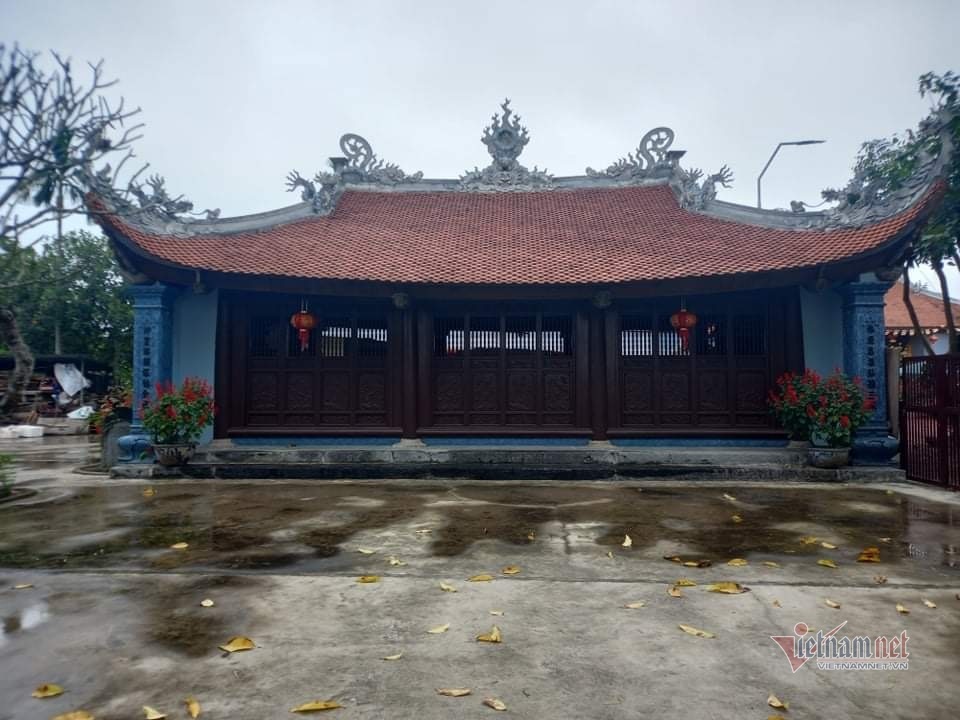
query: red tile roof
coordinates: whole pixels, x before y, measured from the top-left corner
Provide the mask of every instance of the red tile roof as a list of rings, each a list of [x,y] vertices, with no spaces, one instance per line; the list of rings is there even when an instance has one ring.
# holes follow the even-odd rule
[[[921,327],[931,329],[940,329],[946,326],[945,314],[942,299],[938,297],[934,297],[923,292],[911,292],[911,299]],[[903,283],[899,281],[886,292],[884,313],[886,329],[912,329],[913,325],[906,306],[902,299]],[[960,303],[952,302],[953,314],[957,324],[960,324]]]
[[[820,231],[779,229],[720,219],[682,209],[668,185],[505,193],[345,191],[331,216],[317,216],[260,230],[233,234],[200,234],[186,238],[152,235],[113,216],[100,219],[148,254],[175,265],[205,270],[258,275],[411,283],[470,284],[600,284],[751,273],[820,265],[871,251],[897,236],[920,213],[927,201],[920,201],[903,212],[871,226]]]

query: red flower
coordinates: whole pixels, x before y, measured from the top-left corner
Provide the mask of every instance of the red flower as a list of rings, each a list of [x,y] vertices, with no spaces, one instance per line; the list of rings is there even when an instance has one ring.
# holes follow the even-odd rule
[[[812,418],[816,417],[817,416],[817,412],[816,411],[812,405],[807,405],[806,410],[807,415]]]
[[[819,396],[819,402],[821,407],[825,407],[829,404],[828,403],[826,396],[823,395]]]
[[[167,416],[171,419],[176,419],[177,413],[175,407],[171,405],[167,405],[166,412]]]
[[[850,418],[846,415],[840,415],[839,421],[842,427],[846,428],[850,428]]]

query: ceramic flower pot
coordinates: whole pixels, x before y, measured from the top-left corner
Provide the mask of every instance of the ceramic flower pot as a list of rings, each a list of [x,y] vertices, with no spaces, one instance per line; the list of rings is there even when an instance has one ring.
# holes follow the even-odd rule
[[[849,465],[850,447],[845,447],[834,448],[826,447],[818,447],[814,446],[807,449],[807,455],[809,464],[814,467],[828,469],[835,469]]]
[[[194,453],[196,445],[193,443],[179,443],[175,444],[154,444],[153,449],[155,458],[158,464],[165,467],[177,467],[187,464],[192,457]]]

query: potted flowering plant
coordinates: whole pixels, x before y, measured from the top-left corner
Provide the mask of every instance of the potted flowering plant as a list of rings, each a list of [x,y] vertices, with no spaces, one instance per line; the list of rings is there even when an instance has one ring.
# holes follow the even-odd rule
[[[795,437],[807,437],[811,443],[808,453],[808,462],[817,467],[840,467],[848,463],[853,434],[869,417],[874,407],[874,400],[866,397],[858,378],[850,379],[838,370],[826,378],[808,369],[803,375],[787,374],[778,379],[778,389],[770,392],[770,405],[779,422]]]
[[[187,377],[178,390],[171,382],[155,385],[156,397],[143,405],[142,416],[143,426],[152,436],[154,454],[158,463],[165,466],[175,466],[185,464],[192,457],[197,440],[212,420],[216,409],[214,403],[210,386],[204,379]]]

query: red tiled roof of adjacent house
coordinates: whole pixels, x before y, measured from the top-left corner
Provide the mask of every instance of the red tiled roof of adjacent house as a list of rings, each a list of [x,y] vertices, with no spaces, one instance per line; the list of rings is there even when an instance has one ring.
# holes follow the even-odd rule
[[[922,292],[911,292],[911,299],[921,327],[930,330],[940,329],[946,327],[946,322],[943,302],[941,298]],[[912,329],[913,325],[902,296],[903,288],[903,282],[899,281],[886,292],[885,299],[884,317],[887,329]],[[951,302],[954,317],[960,325],[960,303]]]
[[[867,227],[824,230],[781,229],[732,221],[682,209],[668,185],[498,193],[345,191],[331,216],[318,216],[248,232],[180,237],[152,235],[113,216],[100,219],[150,256],[184,267],[229,273],[401,283],[477,284],[601,284],[756,273],[825,264],[874,250],[896,236],[920,214],[934,192],[899,214]]]

